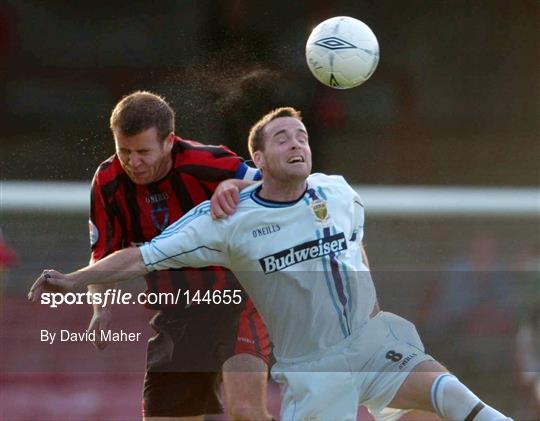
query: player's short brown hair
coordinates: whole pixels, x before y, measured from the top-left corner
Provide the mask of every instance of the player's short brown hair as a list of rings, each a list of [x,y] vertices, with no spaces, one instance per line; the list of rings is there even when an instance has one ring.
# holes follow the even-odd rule
[[[137,91],[124,97],[115,107],[112,112],[110,119],[110,127],[113,132],[119,132],[127,136],[133,136],[154,127],[156,128],[160,140],[164,140],[171,132],[174,132],[175,118],[174,112],[164,98],[150,92],[144,91]]]
[[[249,130],[248,145],[249,151],[251,155],[258,150],[264,151],[263,130],[267,124],[275,119],[282,117],[292,117],[302,121],[301,112],[292,107],[280,107],[270,112],[265,115],[251,127],[250,132]]]

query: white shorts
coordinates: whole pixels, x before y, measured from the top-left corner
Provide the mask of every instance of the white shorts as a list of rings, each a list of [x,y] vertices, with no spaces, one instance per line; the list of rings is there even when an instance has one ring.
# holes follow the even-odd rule
[[[410,322],[392,313],[381,312],[365,324],[359,332],[330,349],[317,359],[288,364],[277,363],[272,369],[272,378],[282,385],[282,399],[281,416],[284,421],[303,420],[356,420],[358,405],[365,405],[376,419],[388,421],[398,418],[407,411],[390,410],[386,407],[392,400],[411,370],[420,363],[434,358],[424,353],[424,348],[414,325]]]

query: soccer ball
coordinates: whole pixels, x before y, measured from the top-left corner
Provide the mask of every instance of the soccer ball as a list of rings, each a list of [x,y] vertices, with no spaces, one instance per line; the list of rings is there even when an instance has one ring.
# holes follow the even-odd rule
[[[369,27],[361,21],[351,17],[340,16],[327,19],[315,27],[308,38],[306,45],[306,58],[308,67],[317,80],[330,87],[338,89],[347,89],[355,87],[363,83],[372,75],[376,68],[379,60],[379,48],[377,39]]]

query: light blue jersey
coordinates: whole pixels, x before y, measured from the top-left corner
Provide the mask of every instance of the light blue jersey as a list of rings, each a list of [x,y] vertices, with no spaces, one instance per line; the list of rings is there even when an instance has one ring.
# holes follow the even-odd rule
[[[312,358],[360,330],[367,321],[376,301],[375,289],[367,268],[363,263],[360,244],[363,236],[364,210],[360,198],[342,177],[313,174],[307,178],[307,191],[298,201],[287,203],[267,201],[259,197],[260,184],[242,191],[240,203],[235,214],[223,220],[213,220],[210,215],[210,202],[205,202],[195,208],[153,240],[140,248],[144,262],[149,270],[217,265],[231,269],[252,299],[265,322],[275,347],[273,352],[279,362],[290,362]]]

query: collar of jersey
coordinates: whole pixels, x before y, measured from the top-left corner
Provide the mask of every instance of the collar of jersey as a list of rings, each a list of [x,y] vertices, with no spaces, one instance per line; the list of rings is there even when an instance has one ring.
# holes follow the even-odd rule
[[[267,199],[260,197],[259,193],[262,187],[262,184],[255,189],[251,192],[251,197],[253,201],[262,206],[274,208],[281,208],[293,206],[301,200],[302,200],[305,195],[307,190],[307,185],[306,189],[296,200],[283,202],[284,201],[275,201]]]

